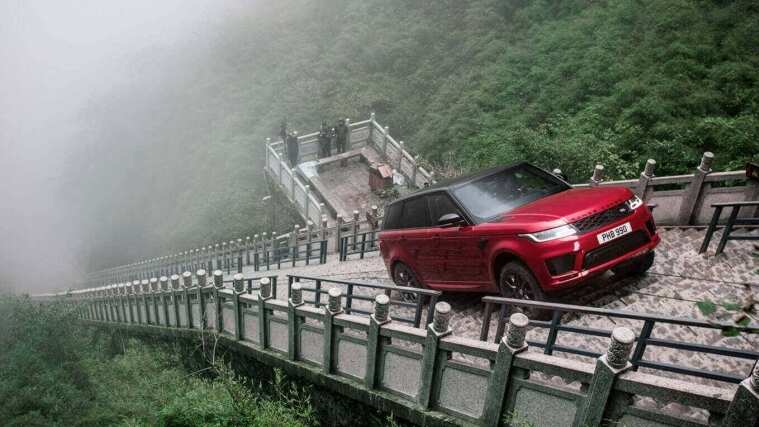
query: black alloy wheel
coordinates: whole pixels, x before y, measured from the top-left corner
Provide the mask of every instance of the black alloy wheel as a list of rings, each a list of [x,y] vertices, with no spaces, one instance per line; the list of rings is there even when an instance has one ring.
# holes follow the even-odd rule
[[[410,267],[404,263],[398,261],[393,270],[393,280],[396,285],[405,287],[418,288],[422,287],[418,280],[416,275]],[[399,292],[402,300],[406,302],[416,303],[418,299],[418,294],[407,292]]]
[[[545,296],[537,281],[529,269],[523,263],[516,261],[512,261],[505,264],[500,270],[498,286],[501,296],[509,298],[533,301],[545,301]],[[523,313],[533,320],[543,320],[550,317],[551,313],[550,310],[541,309],[529,307],[516,307],[517,310]]]

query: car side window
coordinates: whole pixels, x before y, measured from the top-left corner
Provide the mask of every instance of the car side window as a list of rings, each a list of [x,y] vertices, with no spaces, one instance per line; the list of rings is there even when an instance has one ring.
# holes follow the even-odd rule
[[[427,196],[429,201],[430,216],[433,224],[437,224],[438,220],[444,215],[454,213],[463,217],[459,209],[458,208],[446,193],[437,193]]]
[[[426,197],[422,196],[406,200],[403,204],[402,216],[400,220],[401,228],[410,228],[431,227],[428,210]]]
[[[403,202],[399,202],[390,205],[386,207],[386,211],[384,215],[383,230],[390,230],[400,228],[400,220],[403,206]]]

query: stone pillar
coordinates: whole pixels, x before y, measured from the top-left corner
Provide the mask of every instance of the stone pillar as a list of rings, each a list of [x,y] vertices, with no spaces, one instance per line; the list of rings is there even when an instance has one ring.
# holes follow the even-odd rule
[[[754,366],[750,376],[740,383],[735,393],[722,422],[721,426],[734,427],[755,426],[759,418],[759,361]]]
[[[435,306],[433,318],[433,322],[427,326],[427,331],[423,353],[421,379],[418,394],[418,403],[424,409],[428,409],[430,401],[431,392],[435,384],[433,384],[437,368],[438,350],[440,340],[451,333],[449,325],[451,314],[451,306],[445,302],[438,302]]]
[[[645,166],[644,171],[640,175],[636,190],[636,193],[645,203],[646,199],[646,192],[648,185],[650,181],[654,176],[654,172],[656,164],[656,161],[652,159],[648,159]]]
[[[606,354],[597,359],[595,371],[588,389],[585,406],[580,414],[578,414],[579,420],[575,425],[590,426],[598,426],[602,421],[616,378],[621,374],[632,368],[629,358],[635,341],[635,334],[631,329],[624,327],[617,327],[612,332],[611,340]]]
[[[691,224],[695,213],[701,200],[701,196],[706,176],[712,172],[711,166],[713,162],[714,156],[712,152],[705,152],[702,157],[699,167],[694,171],[694,175],[689,185],[685,188],[677,220],[677,225],[687,225]]]
[[[515,313],[510,316],[506,335],[501,340],[486,394],[486,401],[484,406],[483,425],[490,426],[498,426],[503,409],[504,401],[515,356],[519,353],[525,351],[528,347],[525,340],[529,319],[523,313]]]
[[[380,349],[382,339],[380,332],[381,327],[391,321],[389,315],[389,304],[390,300],[388,296],[384,294],[380,294],[375,297],[374,306],[374,313],[370,317],[369,327],[367,333],[367,358],[366,362],[365,383],[366,387],[371,390],[375,387],[377,380],[377,368],[381,347]]]
[[[263,349],[268,347],[268,329],[266,307],[266,301],[272,298],[272,291],[270,279],[266,277],[259,279],[258,311],[259,321],[259,343]]]
[[[604,177],[604,169],[603,165],[597,164],[599,165],[596,165],[592,176],[590,179],[590,186],[594,187],[600,185],[602,181],[603,183]]]
[[[207,320],[206,306],[205,297],[203,293],[203,288],[206,287],[207,281],[207,277],[205,269],[201,269],[196,272],[197,285],[198,285],[196,290],[197,294],[197,302],[199,305],[199,313],[200,317],[199,321],[200,329],[206,329],[207,327],[206,318]]]
[[[323,372],[326,374],[330,374],[332,370],[332,361],[333,355],[332,351],[334,342],[334,316],[342,313],[342,292],[339,288],[333,287],[328,290],[328,303],[324,310],[324,332],[323,336],[324,340],[323,351]]]
[[[299,328],[299,320],[296,309],[303,304],[302,293],[302,288],[300,283],[295,283],[291,285],[291,295],[288,302],[288,360],[296,360],[299,352],[298,345],[298,341],[297,337]]]
[[[343,216],[338,214],[336,218],[335,246],[334,247],[336,248],[337,252],[340,252],[341,248],[342,227],[343,227],[344,221]]]
[[[233,293],[232,297],[234,318],[234,331],[235,339],[239,341],[242,339],[242,326],[243,316],[240,307],[239,296],[245,291],[244,280],[244,276],[240,273],[238,273],[233,276]]]

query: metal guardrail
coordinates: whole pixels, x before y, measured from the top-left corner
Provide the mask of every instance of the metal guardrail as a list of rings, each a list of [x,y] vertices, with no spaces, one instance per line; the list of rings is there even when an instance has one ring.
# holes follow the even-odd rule
[[[353,306],[353,300],[373,302],[377,294],[383,293],[390,297],[389,306],[410,308],[414,310],[413,316],[409,317],[398,314],[390,314],[394,321],[410,324],[417,328],[423,327],[432,321],[433,311],[441,292],[427,289],[384,285],[361,282],[337,280],[321,277],[294,275],[288,275],[288,298],[290,298],[292,285],[296,283],[313,282],[313,287],[302,287],[303,292],[313,293],[313,299],[303,299],[303,301],[316,307],[326,306],[328,301],[322,300],[321,296],[328,293],[329,287],[325,288],[325,284],[342,285],[347,289],[344,295],[345,302],[343,309],[348,314],[358,314],[369,315],[374,312],[370,309],[366,310]],[[416,295],[416,302],[409,302],[391,298],[392,291],[407,293]],[[382,291],[364,295],[354,293],[360,289],[375,291]],[[422,315],[425,302],[427,306],[425,321],[422,324]]]
[[[755,208],[759,207],[759,201],[743,201],[741,202],[713,203],[714,212],[705,236],[698,253],[702,253],[707,250],[712,237],[717,227],[718,222],[724,208],[731,208],[730,214],[723,230],[723,234],[721,238],[715,253],[717,255],[723,252],[726,244],[728,240],[759,240],[759,235],[753,235],[742,234],[734,235],[731,234],[735,226],[752,225],[759,225],[759,218],[749,217],[738,218],[741,208]]]
[[[318,240],[309,242],[297,243],[291,246],[282,247],[266,248],[255,253],[253,263],[254,267],[254,271],[259,271],[264,267],[268,272],[274,264],[279,270],[283,263],[289,264],[294,267],[298,261],[304,261],[306,265],[310,265],[312,260],[316,260],[320,264],[326,263],[327,253],[327,240]]]
[[[360,254],[360,259],[364,259],[365,253],[379,251],[378,236],[378,230],[371,230],[364,232],[358,233],[354,235],[349,235],[341,237],[338,251],[339,253],[339,261],[346,261],[350,255]]]
[[[491,317],[498,307],[499,316],[494,340],[499,343],[505,332],[505,326],[514,307],[526,307],[534,309],[551,311],[551,321],[530,320],[529,325],[549,330],[545,341],[527,340],[529,345],[543,349],[544,354],[550,355],[555,351],[590,357],[599,357],[601,353],[582,348],[560,345],[556,343],[559,332],[563,332],[598,337],[610,337],[612,331],[575,325],[561,324],[562,315],[567,313],[603,316],[613,319],[623,319],[643,322],[642,327],[636,333],[636,343],[630,361],[634,368],[642,367],[736,384],[741,382],[745,377],[648,360],[643,357],[648,346],[661,347],[677,350],[688,351],[755,361],[759,358],[759,352],[651,337],[656,325],[674,325],[708,329],[721,332],[727,328],[735,328],[740,332],[759,333],[759,326],[738,326],[731,324],[723,324],[694,319],[669,317],[657,315],[553,303],[531,301],[499,297],[486,296],[481,300],[486,304],[480,336],[480,341],[487,341],[489,333]]]

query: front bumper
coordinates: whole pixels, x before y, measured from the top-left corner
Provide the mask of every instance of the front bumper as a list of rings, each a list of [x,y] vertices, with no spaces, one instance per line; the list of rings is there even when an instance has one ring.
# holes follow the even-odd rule
[[[653,227],[645,225],[648,220],[653,221],[649,210],[642,206],[630,215],[584,234],[542,243],[532,243],[527,263],[546,292],[553,292],[573,287],[592,276],[600,274],[618,265],[622,264],[653,250],[660,243],[660,237]],[[603,244],[599,243],[596,236],[629,221],[632,231],[628,234]],[[569,271],[556,272],[556,261],[574,255]]]

